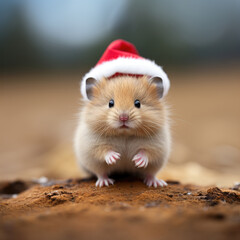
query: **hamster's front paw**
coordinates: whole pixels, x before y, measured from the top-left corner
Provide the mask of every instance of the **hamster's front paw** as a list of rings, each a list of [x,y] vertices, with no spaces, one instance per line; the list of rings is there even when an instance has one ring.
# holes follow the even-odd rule
[[[132,161],[134,161],[136,167],[139,168],[143,167],[146,168],[148,164],[148,158],[145,152],[145,151],[142,150],[140,151],[133,157]]]
[[[105,156],[105,160],[108,165],[111,164],[115,164],[117,160],[119,160],[121,156],[120,153],[118,153],[113,151],[109,151]]]
[[[158,179],[155,177],[150,175],[148,176],[144,179],[144,183],[149,187],[153,187],[152,186],[156,188],[159,187],[163,187],[168,185],[164,180]]]

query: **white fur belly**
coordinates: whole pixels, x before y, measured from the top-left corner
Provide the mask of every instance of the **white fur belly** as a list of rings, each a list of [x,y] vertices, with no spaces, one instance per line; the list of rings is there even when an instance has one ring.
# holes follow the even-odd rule
[[[125,172],[134,173],[143,171],[143,169],[136,168],[136,167],[133,161],[132,160],[135,154],[139,151],[141,144],[139,140],[125,138],[121,140],[119,139],[115,140],[113,139],[112,141],[114,148],[113,150],[121,154],[121,158],[118,160],[116,164],[110,166],[106,166],[109,167],[110,172],[114,171],[115,172]]]
[[[94,174],[97,175],[106,173],[107,174],[114,172],[122,172],[135,173],[140,174],[150,170],[153,166],[156,170],[160,169],[166,157],[159,155],[158,165],[154,164],[154,167],[150,162],[146,168],[137,168],[132,160],[135,154],[137,154],[141,148],[142,148],[147,144],[149,144],[148,140],[134,137],[135,138],[127,137],[121,137],[101,138],[97,137],[89,132],[89,128],[87,128],[85,124],[81,124],[78,128],[75,137],[75,150],[77,157],[78,164]],[[94,146],[104,144],[104,143],[108,144],[112,146],[112,150],[121,154],[120,160],[117,160],[116,164],[108,165],[103,159],[99,159],[95,158],[92,154],[95,150]],[[162,147],[162,154],[165,155],[166,147],[161,146],[164,141],[160,141],[156,138],[153,143],[151,138],[151,145],[156,144],[158,149]],[[163,138],[166,140],[168,138]]]

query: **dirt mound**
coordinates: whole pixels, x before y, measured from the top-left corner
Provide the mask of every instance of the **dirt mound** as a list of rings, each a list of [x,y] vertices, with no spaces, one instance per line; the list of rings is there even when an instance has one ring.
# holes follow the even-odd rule
[[[169,185],[165,188],[147,188],[142,182],[130,179],[119,179],[114,186],[99,189],[95,187],[94,180],[71,179],[64,181],[47,181],[41,184],[21,181],[0,183],[0,239],[16,239],[20,240],[41,239],[128,239],[210,239],[240,239],[240,192],[236,190],[200,187],[192,185],[183,185],[176,181],[168,181]]]

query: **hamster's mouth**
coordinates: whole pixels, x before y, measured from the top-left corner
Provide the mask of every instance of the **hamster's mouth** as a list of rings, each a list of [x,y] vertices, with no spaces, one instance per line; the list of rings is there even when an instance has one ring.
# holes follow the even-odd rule
[[[124,125],[123,125],[119,128],[130,128],[128,126]]]
[[[130,127],[124,124],[120,126],[120,129],[128,129]]]

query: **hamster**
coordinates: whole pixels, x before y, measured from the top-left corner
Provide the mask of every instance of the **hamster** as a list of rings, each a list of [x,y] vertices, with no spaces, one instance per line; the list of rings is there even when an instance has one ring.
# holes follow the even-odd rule
[[[127,173],[139,175],[143,179],[145,184],[150,187],[167,186],[166,182],[156,178],[156,174],[166,163],[169,156],[171,145],[171,139],[168,113],[168,109],[165,102],[162,98],[162,79],[158,77],[149,78],[148,76],[137,77],[131,76],[118,76],[110,79],[102,78],[99,82],[92,78],[87,79],[86,85],[89,101],[84,102],[79,115],[79,120],[74,141],[74,147],[78,164],[84,169],[97,177],[96,186],[100,187],[107,186],[114,184],[114,180],[109,178],[110,173]]]

